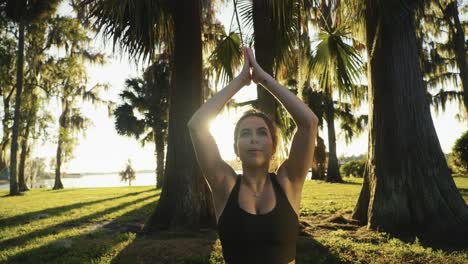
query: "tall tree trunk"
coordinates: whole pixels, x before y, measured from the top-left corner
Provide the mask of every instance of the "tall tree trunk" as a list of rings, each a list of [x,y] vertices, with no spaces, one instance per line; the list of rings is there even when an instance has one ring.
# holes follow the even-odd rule
[[[0,149],[0,172],[7,168],[8,166],[6,158],[7,158],[7,154],[6,152],[7,148],[10,143],[10,138],[11,130],[9,126],[10,124],[11,115],[10,108],[10,101],[11,95],[14,89],[13,89],[7,97],[3,99],[4,116],[2,122],[2,128],[3,132],[1,144]]]
[[[56,154],[56,162],[55,175],[55,179],[53,189],[55,190],[64,188],[63,184],[61,180],[61,174],[62,156],[62,152],[63,152],[62,148],[63,140],[61,135],[59,135],[59,137]]]
[[[274,57],[272,45],[274,45],[273,30],[271,23],[271,15],[268,11],[268,5],[267,0],[258,0],[253,2],[253,21],[255,45],[255,55],[257,61],[264,71],[274,77],[273,70]],[[276,100],[271,93],[268,92],[265,88],[260,85],[257,85],[257,102],[255,106],[275,121],[279,121],[276,114],[277,104]]]
[[[459,16],[457,1],[454,1],[448,5],[451,9],[450,13],[452,14],[454,23],[452,26],[453,38],[453,42],[456,59],[457,65],[460,71],[459,75],[461,80],[463,92],[463,100],[465,108],[466,114],[468,114],[468,65],[466,56],[465,39],[465,35],[463,27],[460,21]]]
[[[170,90],[170,101],[169,136],[164,180],[160,199],[155,211],[146,224],[145,231],[152,232],[162,229],[181,230],[197,230],[201,227],[215,227],[214,210],[210,191],[197,163],[188,131],[187,124],[191,116],[201,105],[202,101],[201,79],[202,75],[202,58],[201,25],[200,17],[201,9],[199,1],[185,0],[178,0],[173,4],[174,11],[173,16],[175,28],[174,66],[172,86]]]
[[[25,178],[25,167],[28,151],[28,141],[30,130],[31,123],[29,120],[26,125],[24,136],[22,139],[19,168],[18,174],[19,184],[19,191],[22,192],[30,190],[27,186]]]
[[[343,182],[339,171],[339,167],[336,149],[336,136],[334,122],[334,111],[333,100],[329,94],[327,101],[326,112],[327,129],[328,133],[329,153],[328,158],[327,173],[325,181],[328,182]]]
[[[317,134],[316,142],[317,142],[314,152],[314,158],[312,168],[312,179],[319,180],[325,180],[325,174],[324,167],[325,169],[326,151],[324,141],[319,135],[318,131]]]
[[[158,131],[155,127],[154,131],[155,151],[157,164],[156,171],[156,188],[159,189],[162,187],[163,180],[164,176],[164,135],[162,131]]]
[[[16,96],[14,118],[13,126],[12,131],[12,139],[10,155],[10,195],[18,195],[19,193],[18,185],[17,180],[17,160],[18,140],[19,128],[20,116],[21,96],[23,85],[23,79],[24,57],[24,43],[25,39],[24,35],[25,27],[25,23],[23,18],[21,18],[18,24],[19,30],[18,46],[17,65]]]
[[[56,158],[55,179],[53,189],[55,190],[64,188],[63,184],[61,180],[61,167],[62,163],[63,151],[64,135],[66,135],[67,131],[67,119],[69,108],[68,103],[66,99],[63,100],[62,101],[62,106],[64,109],[59,119],[59,132],[57,149],[56,154]]]
[[[381,230],[394,234],[416,235],[425,240],[437,240],[447,242],[466,242],[468,235],[468,209],[456,187],[450,173],[433,124],[428,103],[425,98],[425,90],[417,55],[415,28],[413,18],[413,11],[409,5],[399,2],[389,7],[384,1],[367,0],[366,13],[367,40],[368,54],[368,65],[370,126],[368,160],[368,178],[364,185],[353,218],[367,224],[368,228]],[[362,213],[366,208],[368,213]]]

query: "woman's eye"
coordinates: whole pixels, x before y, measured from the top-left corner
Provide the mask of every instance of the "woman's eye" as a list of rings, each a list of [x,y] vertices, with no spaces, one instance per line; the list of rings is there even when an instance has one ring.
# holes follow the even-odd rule
[[[259,134],[262,135],[267,135],[266,131],[260,131]]]

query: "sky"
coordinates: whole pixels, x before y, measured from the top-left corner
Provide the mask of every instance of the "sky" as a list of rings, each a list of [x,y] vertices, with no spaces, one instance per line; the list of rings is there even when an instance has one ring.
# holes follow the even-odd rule
[[[69,173],[90,172],[101,172],[116,171],[124,169],[127,159],[131,159],[133,167],[137,170],[154,170],[156,166],[154,151],[154,144],[150,143],[143,147],[134,139],[118,135],[114,127],[114,119],[109,117],[106,108],[98,108],[85,104],[82,109],[83,113],[92,119],[94,125],[87,130],[86,135],[79,138],[79,143],[74,152],[74,159],[65,164],[64,171]],[[107,83],[112,87],[104,97],[118,102],[118,95],[124,86],[125,79],[142,76],[142,68],[130,60],[128,54],[118,50],[113,54],[112,49],[112,42],[105,43],[99,35],[94,38],[92,45],[96,50],[106,53],[110,57],[107,64],[103,66],[88,66],[89,82],[89,88],[98,83]],[[463,124],[454,119],[458,110],[456,105],[449,104],[446,112],[437,116],[432,112],[434,123],[444,153],[450,152],[454,142],[467,129],[467,123]],[[222,113],[213,123],[211,130],[220,150],[223,159],[234,159],[233,140],[234,123],[243,111],[239,110],[235,113]],[[338,156],[343,156],[359,155],[367,152],[367,130],[360,136],[355,138],[349,145],[345,144],[344,137],[338,134],[337,148]],[[33,152],[33,156],[49,158],[55,156],[56,144],[56,139],[39,145]],[[217,7],[218,18],[225,26],[227,31],[231,20],[233,8],[228,4]],[[255,99],[256,95],[255,85],[244,87],[234,98],[241,101]],[[70,14],[71,10],[65,3],[59,9],[60,14]],[[327,146],[327,135],[326,130],[320,132]],[[50,109],[58,109],[57,105],[52,104]],[[58,118],[58,111],[54,111],[57,118]],[[223,87],[217,87],[218,91]]]

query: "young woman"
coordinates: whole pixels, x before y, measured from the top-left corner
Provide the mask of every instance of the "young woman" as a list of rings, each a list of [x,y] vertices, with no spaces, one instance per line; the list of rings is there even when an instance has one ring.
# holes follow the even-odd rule
[[[299,213],[301,194],[306,175],[312,163],[318,120],[314,113],[292,93],[278,83],[259,66],[250,49],[244,47],[244,65],[240,74],[228,85],[209,100],[193,115],[188,125],[198,162],[210,186],[214,203],[218,230],[225,260],[228,264],[247,263],[295,263],[296,246],[299,224]],[[242,162],[242,175],[238,175],[221,157],[215,141],[209,132],[209,124],[221,110],[228,100],[252,81],[259,83],[279,100],[292,117],[297,126],[297,130],[293,138],[289,157],[281,164],[276,173],[269,173],[270,162],[275,153],[277,145],[277,138],[274,124],[265,114],[257,112],[248,112],[238,121],[235,131],[235,152]]]

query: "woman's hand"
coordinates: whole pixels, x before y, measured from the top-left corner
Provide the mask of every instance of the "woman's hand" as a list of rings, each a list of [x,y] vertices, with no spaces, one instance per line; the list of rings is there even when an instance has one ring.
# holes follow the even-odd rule
[[[263,70],[260,65],[256,62],[253,52],[250,48],[245,48],[247,49],[248,57],[250,64],[251,67],[253,68],[251,77],[254,82],[254,83],[258,84],[259,83],[263,84],[267,79],[267,78],[271,76]]]
[[[252,78],[250,72],[250,64],[248,52],[247,49],[249,48],[243,48],[244,60],[244,64],[242,69],[237,78],[238,78],[241,80],[241,84],[244,86],[250,85],[251,83]]]

